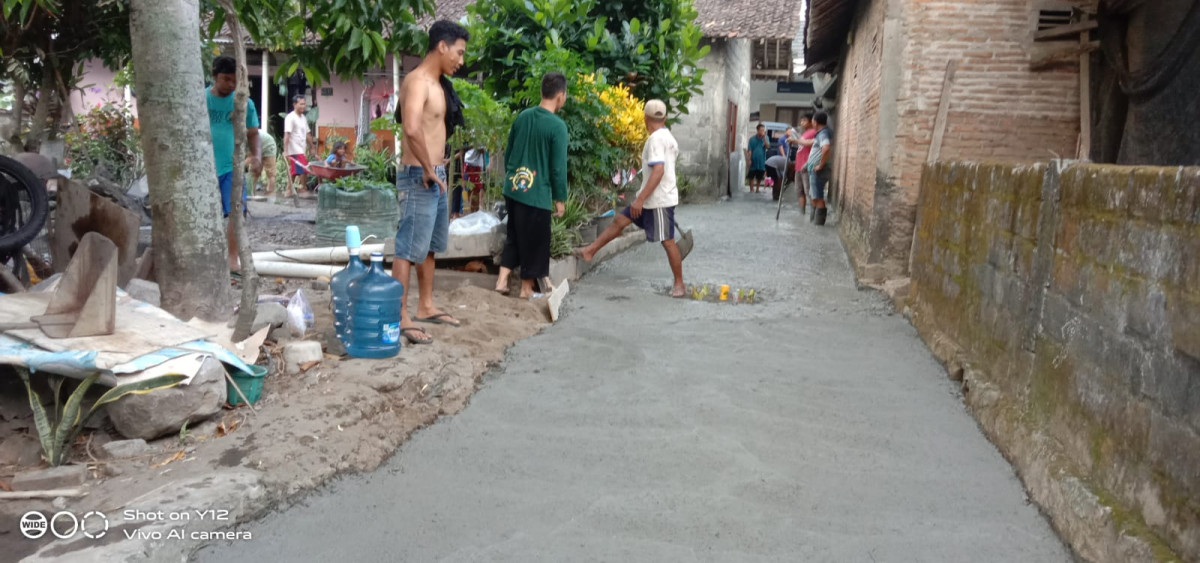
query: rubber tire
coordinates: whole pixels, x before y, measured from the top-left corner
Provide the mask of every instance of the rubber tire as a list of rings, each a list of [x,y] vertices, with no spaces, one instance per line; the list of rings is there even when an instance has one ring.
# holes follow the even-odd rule
[[[22,189],[28,194],[32,208],[28,221],[14,232],[10,233],[0,233],[0,253],[4,253],[19,250],[39,235],[47,219],[48,213],[48,196],[44,182],[37,177],[31,170],[12,158],[0,156],[0,175],[12,177],[20,186],[15,189]],[[12,188],[0,184],[0,189],[6,190]]]

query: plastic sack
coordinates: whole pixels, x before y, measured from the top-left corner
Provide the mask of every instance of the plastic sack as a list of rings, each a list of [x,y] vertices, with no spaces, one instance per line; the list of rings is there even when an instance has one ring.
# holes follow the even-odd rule
[[[449,226],[449,234],[454,235],[470,235],[490,233],[494,227],[500,224],[500,220],[489,212],[479,211],[454,220]]]
[[[313,326],[314,322],[314,313],[308,301],[305,297],[302,290],[298,289],[293,297],[290,299],[286,308],[289,328],[293,336],[299,337],[303,337],[307,330]]]

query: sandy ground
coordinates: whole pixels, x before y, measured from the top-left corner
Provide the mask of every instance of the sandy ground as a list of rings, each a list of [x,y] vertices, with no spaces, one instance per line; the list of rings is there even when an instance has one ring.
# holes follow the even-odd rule
[[[0,502],[0,552],[5,560],[179,560],[201,542],[191,537],[171,538],[170,529],[184,530],[185,535],[222,528],[345,472],[368,471],[379,465],[416,429],[462,409],[488,369],[501,360],[506,347],[541,330],[546,320],[535,305],[474,287],[463,287],[435,294],[435,302],[463,322],[462,328],[428,325],[436,343],[426,346],[405,345],[398,357],[385,360],[337,359],[327,356],[324,363],[302,374],[288,375],[272,370],[254,415],[247,408],[228,409],[216,418],[189,429],[185,437],[169,436],[152,442],[153,452],[138,458],[109,462],[92,459],[102,441],[119,438],[108,423],[80,438],[73,460],[87,465],[90,471],[86,497],[79,499]],[[311,244],[313,210],[252,203],[255,219],[251,224],[257,250]],[[66,509],[80,516],[92,510],[105,512],[111,528],[104,537],[95,540],[78,534],[70,540],[25,539],[16,524],[27,510],[41,510],[49,514]],[[32,432],[32,422],[22,386],[6,384],[0,391],[0,437]],[[156,522],[143,515],[124,518],[125,508],[174,514],[197,510],[229,511],[225,518],[176,522]],[[318,322],[310,337],[332,323],[328,291],[308,291]],[[268,345],[264,361],[281,367],[280,349]],[[0,481],[8,481],[21,467],[0,465]],[[284,289],[271,281],[264,292]]]

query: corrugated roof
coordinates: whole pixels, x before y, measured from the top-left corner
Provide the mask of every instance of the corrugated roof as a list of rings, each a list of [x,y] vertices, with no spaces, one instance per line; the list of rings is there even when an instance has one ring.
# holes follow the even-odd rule
[[[850,29],[858,0],[807,0],[807,16],[804,27],[804,63],[809,67],[835,59],[839,56]]]

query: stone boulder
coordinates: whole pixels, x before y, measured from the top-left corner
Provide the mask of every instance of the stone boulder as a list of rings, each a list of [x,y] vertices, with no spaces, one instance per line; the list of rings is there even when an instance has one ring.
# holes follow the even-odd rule
[[[225,369],[217,359],[209,358],[204,361],[199,371],[188,386],[183,385],[139,395],[129,395],[108,406],[109,416],[117,430],[124,436],[131,439],[139,438],[149,440],[178,431],[186,421],[190,425],[203,421],[220,412],[227,399],[226,394]]]

